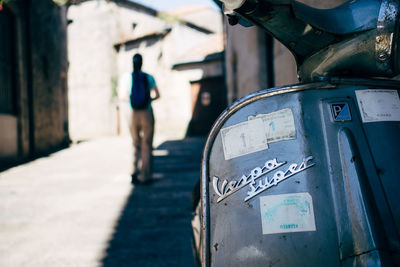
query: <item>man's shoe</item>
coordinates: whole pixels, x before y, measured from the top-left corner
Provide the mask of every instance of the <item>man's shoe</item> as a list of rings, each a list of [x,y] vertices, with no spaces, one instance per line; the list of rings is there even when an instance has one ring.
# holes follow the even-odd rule
[[[131,175],[131,183],[135,185],[137,185],[141,183],[138,178],[138,177],[137,173],[135,173]]]

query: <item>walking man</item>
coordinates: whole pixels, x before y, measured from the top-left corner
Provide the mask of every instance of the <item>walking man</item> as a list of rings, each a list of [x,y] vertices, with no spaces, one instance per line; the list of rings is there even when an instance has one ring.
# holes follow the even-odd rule
[[[141,71],[143,60],[141,54],[135,54],[133,57],[133,71],[126,80],[126,84],[129,89],[130,101],[132,112],[130,127],[132,137],[134,152],[133,161],[132,184],[147,184],[151,183],[152,171],[152,147],[154,131],[154,118],[151,103],[154,100],[158,99],[160,95],[154,79],[152,75],[146,73]],[[152,97],[152,92],[154,92],[154,97]]]

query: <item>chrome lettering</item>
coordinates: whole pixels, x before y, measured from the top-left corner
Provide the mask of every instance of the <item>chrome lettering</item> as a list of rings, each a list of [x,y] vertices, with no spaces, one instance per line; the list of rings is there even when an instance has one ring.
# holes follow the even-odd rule
[[[266,174],[278,168],[287,162],[277,162],[276,157],[275,159],[266,161],[263,167],[257,167],[252,170],[249,175],[242,175],[239,181],[232,180],[229,184],[227,179],[223,180],[221,187],[218,186],[219,178],[220,177],[214,176],[212,183],[214,191],[218,196],[217,203],[249,184],[254,184],[257,179]]]

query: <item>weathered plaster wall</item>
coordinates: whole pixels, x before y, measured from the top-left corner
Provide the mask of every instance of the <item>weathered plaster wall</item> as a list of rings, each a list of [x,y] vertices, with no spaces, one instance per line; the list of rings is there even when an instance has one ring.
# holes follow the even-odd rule
[[[205,34],[178,24],[171,25],[172,29],[162,40],[151,40],[140,42],[133,46],[125,46],[120,49],[118,53],[118,72],[119,76],[132,71],[132,56],[136,53],[142,54],[144,60],[143,65],[143,71],[147,72],[153,75],[157,83],[161,96],[161,98],[153,103],[153,108],[156,120],[156,135],[160,135],[164,138],[169,138],[176,139],[184,137],[192,115],[190,79],[193,75],[172,70],[173,64],[177,63],[179,58],[208,38]],[[200,69],[200,77],[204,74]]]
[[[117,131],[114,125],[116,115],[115,106],[112,102],[112,80],[116,74],[116,67],[114,62],[115,56],[112,49],[117,35],[117,27],[114,17],[115,10],[104,1],[89,1],[76,6],[69,7],[68,14],[68,18],[73,21],[68,27],[69,76],[69,113],[70,123],[69,127],[72,140],[82,140],[97,136],[111,135]]]
[[[297,67],[295,59],[291,52],[281,43],[274,38],[273,49],[274,81],[275,81],[274,86],[280,86],[298,83],[297,72]]]
[[[267,37],[265,32],[255,27],[246,28],[239,25],[232,26],[225,22],[226,32],[226,74],[228,93],[228,102],[231,103],[239,98],[256,91],[266,88],[268,83],[267,70],[267,49],[266,45]]]
[[[32,76],[32,95],[34,127],[34,141],[35,153],[44,153],[64,145],[68,144],[68,138],[67,91],[67,56],[66,37],[67,39],[65,8],[57,6],[50,0],[31,1],[30,18],[30,40]]]

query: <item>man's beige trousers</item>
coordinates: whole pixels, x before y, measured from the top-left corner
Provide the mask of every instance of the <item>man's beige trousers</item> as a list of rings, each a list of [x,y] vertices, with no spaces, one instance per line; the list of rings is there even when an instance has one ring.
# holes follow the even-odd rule
[[[132,118],[131,131],[133,142],[134,149],[133,162],[133,173],[138,173],[138,179],[143,182],[151,179],[152,173],[152,147],[154,131],[154,119],[153,112],[150,108],[150,110],[132,110]]]

